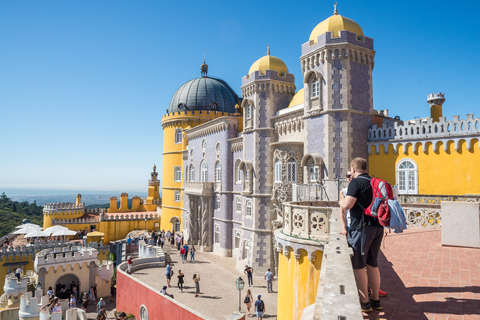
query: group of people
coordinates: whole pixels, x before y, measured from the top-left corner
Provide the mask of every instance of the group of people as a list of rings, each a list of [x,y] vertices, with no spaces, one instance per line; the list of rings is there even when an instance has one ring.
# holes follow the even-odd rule
[[[364,213],[364,209],[369,207],[373,200],[373,192],[370,181],[371,177],[367,174],[367,161],[363,158],[354,158],[351,163],[351,169],[347,173],[348,187],[340,192],[340,201],[342,230],[341,234],[346,235],[349,245],[353,250],[353,255],[351,259],[354,275],[358,290],[362,311],[367,313],[373,310],[383,310],[380,301],[380,296],[385,296],[386,292],[380,290],[380,275],[378,267],[378,256],[383,237],[384,229],[376,219]]]
[[[166,288],[172,287],[171,282],[172,278],[175,274],[172,266],[170,262],[168,262],[166,268],[166,273],[167,285],[163,287],[161,291],[159,291],[163,294],[167,294],[166,290],[168,289]],[[184,286],[185,280],[185,276],[180,269],[179,271],[178,269],[177,280],[177,286],[179,289],[179,293],[183,293]],[[197,297],[200,293],[200,274],[193,274],[192,280],[193,280],[195,288],[195,295],[193,296]]]
[[[257,299],[254,304],[255,312],[256,312],[257,320],[261,320],[264,316],[266,311],[265,304],[263,300],[261,300],[261,295],[257,295]],[[253,303],[253,296],[250,289],[248,289],[246,294],[244,298],[244,302],[246,306],[247,313],[247,317],[251,315],[250,311]]]

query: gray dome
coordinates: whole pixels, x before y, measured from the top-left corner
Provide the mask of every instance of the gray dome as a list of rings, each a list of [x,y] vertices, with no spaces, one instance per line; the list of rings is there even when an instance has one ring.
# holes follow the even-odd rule
[[[225,112],[230,113],[235,113],[235,105],[238,103],[239,99],[236,94],[225,81],[218,79],[207,77],[201,77],[189,81],[182,85],[175,93],[171,101],[167,112],[170,113],[178,111],[208,110]]]

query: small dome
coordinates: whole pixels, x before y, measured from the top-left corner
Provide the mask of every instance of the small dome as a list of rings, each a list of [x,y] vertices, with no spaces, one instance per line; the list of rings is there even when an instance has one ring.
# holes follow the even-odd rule
[[[261,58],[254,62],[250,68],[248,73],[249,75],[253,72],[257,71],[261,71],[264,75],[266,70],[272,70],[276,71],[280,74],[278,75],[283,75],[284,73],[288,73],[288,69],[285,63],[279,58],[270,55],[270,50],[268,45],[267,54],[267,55]]]
[[[357,34],[357,38],[364,35],[362,29],[356,22],[352,20],[337,14],[335,8],[335,13],[330,17],[319,23],[313,30],[310,36],[309,40],[316,44],[318,36],[319,36],[327,32],[333,32],[333,37],[339,37],[339,30],[346,30]]]
[[[235,113],[235,106],[238,102],[239,99],[237,95],[225,81],[218,79],[204,76],[189,81],[182,85],[175,93],[171,101],[167,112],[170,113],[178,111],[208,110],[225,112],[230,113]]]
[[[299,90],[298,90],[293,97],[288,106],[289,108],[292,107],[299,105],[304,103],[304,88],[303,88]]]

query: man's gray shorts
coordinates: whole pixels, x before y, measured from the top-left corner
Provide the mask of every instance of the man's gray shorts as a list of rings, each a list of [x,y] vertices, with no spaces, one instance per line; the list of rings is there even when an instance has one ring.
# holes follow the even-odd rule
[[[377,260],[383,237],[384,228],[380,226],[365,226],[365,229],[353,230],[349,229],[348,238],[348,242],[353,251],[354,254],[351,258],[353,269],[360,269],[364,268],[368,265],[374,267],[378,267],[378,262]],[[362,236],[364,237],[363,248],[364,255],[362,257]]]

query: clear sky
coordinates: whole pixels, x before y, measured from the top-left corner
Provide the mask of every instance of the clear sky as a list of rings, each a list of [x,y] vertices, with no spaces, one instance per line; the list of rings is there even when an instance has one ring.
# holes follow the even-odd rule
[[[0,8],[0,192],[14,188],[125,191],[131,194],[146,190],[150,172],[154,163],[161,168],[163,146],[161,120],[176,89],[189,80],[200,76],[200,66],[205,48],[209,75],[222,78],[240,95],[241,78],[246,74],[254,61],[266,54],[266,45],[270,44],[272,55],[281,58],[296,77],[297,90],[302,87],[300,63],[301,45],[307,41],[314,27],[333,13],[333,1],[177,1],[115,0],[108,1],[64,0],[1,0]],[[365,35],[374,39],[376,53],[373,77],[374,109],[390,109],[390,116],[399,115],[403,119],[428,116],[427,93],[444,92],[447,100],[443,108],[444,116],[475,114],[480,116],[475,98],[480,88],[478,78],[480,74],[478,16],[480,5],[478,1],[366,1],[339,0],[338,13],[359,23]]]

